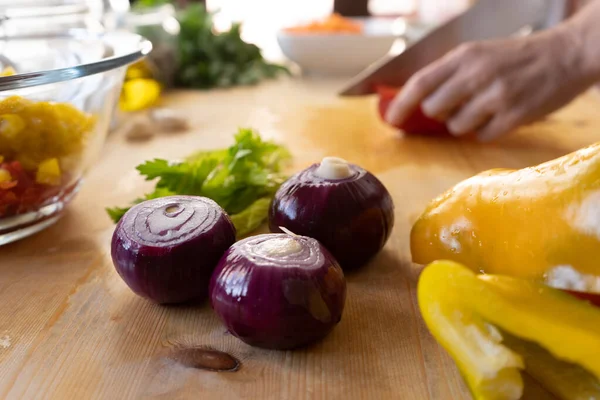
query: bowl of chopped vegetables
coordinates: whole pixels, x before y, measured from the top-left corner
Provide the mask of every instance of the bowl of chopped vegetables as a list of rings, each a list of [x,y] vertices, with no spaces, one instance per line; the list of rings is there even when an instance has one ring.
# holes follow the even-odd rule
[[[314,75],[339,75],[343,76],[357,73],[371,64],[388,54],[399,35],[394,31],[394,20],[386,18],[346,18],[337,14],[333,14],[324,20],[311,22],[307,24],[284,28],[278,32],[277,39],[283,54],[289,59],[299,65],[305,74]]]
[[[49,36],[23,34],[0,40],[0,137],[0,245],[12,242],[37,232],[57,221],[64,209],[77,193],[86,170],[98,156],[118,100],[127,65],[140,59],[150,52],[152,45],[141,36],[124,32],[99,34],[76,30],[67,33]]]

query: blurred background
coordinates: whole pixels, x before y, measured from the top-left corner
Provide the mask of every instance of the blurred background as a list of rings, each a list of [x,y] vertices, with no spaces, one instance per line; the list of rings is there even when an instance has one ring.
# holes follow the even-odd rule
[[[429,30],[468,8],[476,0],[192,0],[0,0],[0,44],[6,48],[19,36],[32,34],[47,38],[57,34],[64,35],[76,28],[95,32],[128,31],[142,35],[153,43],[153,51],[147,59],[130,67],[125,78],[120,107],[124,111],[141,110],[155,105],[163,92],[174,86],[197,89],[223,88],[257,83],[286,74],[298,77],[322,75],[348,78],[389,54],[397,54],[416,41]],[[40,68],[58,68],[78,58],[69,54],[49,59],[48,65],[25,61],[35,59],[30,51],[23,50],[11,60],[0,53],[1,74],[30,72]],[[16,55],[21,46],[12,46]],[[54,49],[48,48],[46,53],[53,54]]]
[[[331,83],[343,83],[366,68],[406,49],[428,32],[473,5],[474,0],[135,0],[0,0],[0,70],[1,80],[0,101],[9,99],[9,110],[17,109],[10,101],[42,102],[40,115],[32,114],[33,129],[26,129],[21,115],[2,115],[5,132],[0,143],[0,164],[10,162],[11,170],[1,167],[5,186],[4,209],[9,222],[0,221],[0,245],[3,232],[10,232],[7,242],[31,233],[30,224],[36,221],[35,229],[44,229],[44,218],[56,218],[78,188],[82,177],[100,152],[105,135],[123,124],[128,140],[146,140],[153,136],[159,116],[173,126],[185,126],[186,120],[170,109],[165,109],[164,95],[171,89],[226,91],[236,87],[258,85],[270,80],[301,80],[325,77],[332,78]],[[502,3],[497,0],[488,0],[472,20],[472,26],[486,26],[494,17],[503,28],[515,12],[508,9],[505,20],[498,19],[497,12]],[[380,117],[402,85],[386,86],[371,81],[379,98],[377,107]],[[471,26],[461,26],[438,35],[441,42],[455,43]],[[110,66],[106,72],[89,74],[99,65]],[[413,55],[430,53],[426,48],[416,50]],[[98,119],[97,125],[88,121],[88,114]],[[223,103],[223,110],[229,112],[231,105]],[[47,84],[36,86],[43,77]],[[59,111],[51,113],[43,110],[55,108]],[[20,183],[19,193],[11,190]],[[37,212],[50,206],[48,213]],[[89,133],[93,140],[83,140]],[[47,153],[56,148],[62,152]]]
[[[242,38],[246,41],[256,44],[262,48],[265,58],[273,60],[281,60],[283,56],[277,42],[275,35],[278,30],[287,26],[291,26],[325,18],[335,11],[346,16],[364,16],[367,12],[370,16],[389,17],[402,17],[414,25],[415,29],[423,28],[440,23],[465,9],[475,0],[317,0],[209,0],[203,1],[195,0],[180,0],[172,3],[183,6],[193,3],[204,3],[208,11],[215,12],[214,22],[216,30],[228,30],[233,22],[243,23]],[[144,0],[132,0],[131,5],[142,4]]]

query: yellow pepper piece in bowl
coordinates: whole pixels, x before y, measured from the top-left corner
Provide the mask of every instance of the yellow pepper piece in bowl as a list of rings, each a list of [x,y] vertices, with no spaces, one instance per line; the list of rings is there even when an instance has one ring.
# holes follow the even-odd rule
[[[17,96],[13,96],[0,101],[0,153],[8,160],[18,160],[26,170],[35,171],[41,162],[53,158],[58,158],[80,154],[83,150],[86,138],[93,130],[95,123],[95,117],[82,112],[70,104],[49,102],[36,102]]]
[[[567,155],[536,166],[519,170],[495,169],[480,173],[458,184],[431,202],[412,228],[410,240],[413,262],[425,264],[442,258],[462,263],[475,271],[542,280],[552,275],[556,269],[600,277],[598,262],[600,255],[600,142]]]
[[[26,125],[25,121],[18,115],[14,114],[4,114],[0,116],[0,136],[1,136],[8,141],[14,141],[21,132],[25,129]]]
[[[0,168],[0,184],[12,181],[12,177],[9,171],[5,170],[7,169]],[[2,162],[0,159],[0,163]]]
[[[518,338],[536,343],[547,350],[556,359],[581,366],[596,378],[600,377],[600,309],[560,291],[528,280],[498,275],[477,275],[463,265],[450,261],[436,261],[425,268],[419,279],[418,288],[418,300],[422,315],[432,334],[456,361],[475,399],[518,399],[522,396],[523,385],[519,371],[528,367],[520,354],[503,344],[501,329]],[[567,378],[558,386],[572,383],[571,387],[580,387],[577,374]]]
[[[54,158],[43,161],[41,164],[40,162],[36,175],[36,182],[40,184],[44,184],[54,186],[58,186],[61,182],[61,173],[59,164],[58,159]]]

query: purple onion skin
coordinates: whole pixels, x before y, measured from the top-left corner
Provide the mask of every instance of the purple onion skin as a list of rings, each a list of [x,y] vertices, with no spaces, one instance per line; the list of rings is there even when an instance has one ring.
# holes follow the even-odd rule
[[[141,296],[160,304],[173,304],[206,299],[211,275],[221,256],[235,241],[235,229],[227,214],[212,199],[190,196],[171,196],[143,202],[130,209],[120,220],[112,237],[111,252],[113,263],[118,273],[132,291]]]
[[[233,245],[221,259],[212,276],[209,291],[211,305],[230,333],[250,345],[258,347],[283,350],[301,347],[323,338],[338,324],[342,316],[346,295],[346,284],[342,269],[329,252],[314,239],[297,236],[292,236],[303,245],[303,252],[273,260],[269,260],[252,250],[253,246],[274,238],[293,237],[285,234],[263,234],[242,240]]]
[[[354,164],[349,165],[354,175],[346,179],[330,180],[313,175],[319,164],[313,165],[291,177],[277,191],[271,203],[269,213],[269,227],[271,232],[281,232],[280,227],[284,227],[296,234],[315,238],[329,250],[345,271],[357,268],[365,264],[382,249],[389,237],[394,224],[394,206],[393,201],[387,189],[374,175]]]

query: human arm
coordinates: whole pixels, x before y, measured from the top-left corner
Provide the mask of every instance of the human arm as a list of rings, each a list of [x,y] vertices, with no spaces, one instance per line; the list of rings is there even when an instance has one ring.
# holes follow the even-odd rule
[[[519,126],[534,121],[563,106],[595,82],[600,81],[600,0],[593,0],[571,18],[556,27],[525,37],[469,43],[461,46],[418,72],[406,84],[400,94],[394,99],[386,116],[389,123],[400,124],[420,105],[426,115],[446,122],[451,132],[458,136],[475,131],[481,140],[490,140]]]

